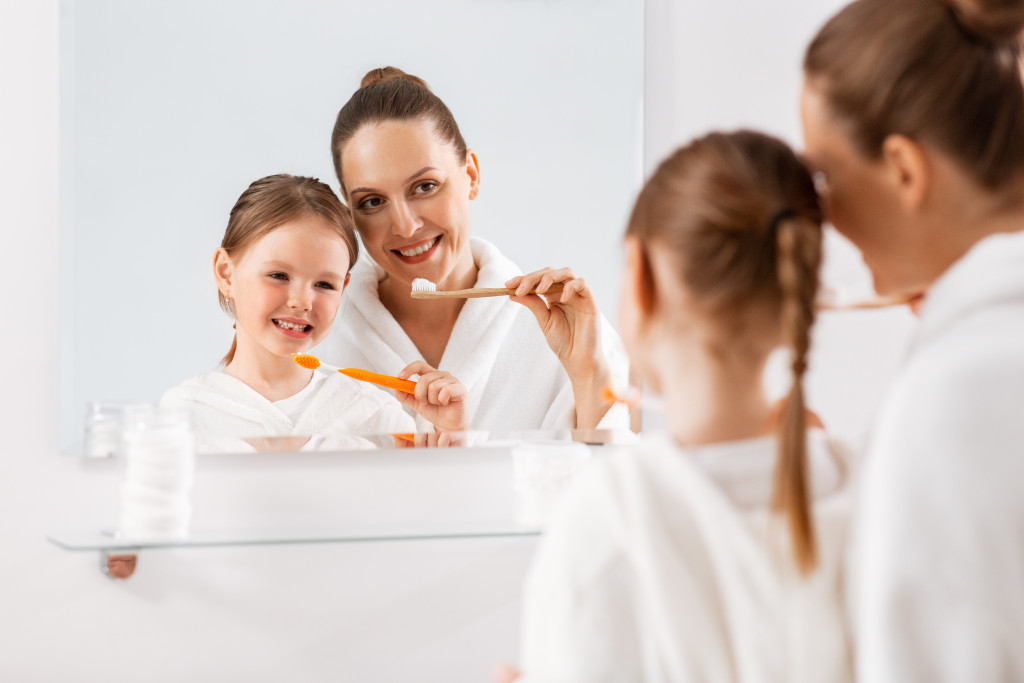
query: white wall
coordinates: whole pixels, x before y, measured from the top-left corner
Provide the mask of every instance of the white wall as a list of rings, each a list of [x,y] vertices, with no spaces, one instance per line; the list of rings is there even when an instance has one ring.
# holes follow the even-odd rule
[[[514,653],[515,586],[529,553],[516,545],[472,546],[440,544],[259,549],[166,553],[158,563],[143,557],[138,576],[123,585],[110,582],[96,570],[96,557],[60,551],[44,542],[44,533],[95,505],[108,490],[109,479],[78,470],[78,465],[57,456],[58,269],[57,14],[55,1],[0,3],[0,251],[3,258],[2,323],[0,339],[0,429],[0,644],[0,679],[22,681],[139,679],[242,680],[301,678],[333,680],[338,673],[317,668],[347,643],[363,652],[358,679],[373,680],[367,662],[379,661],[392,674],[401,664],[452,673],[461,658],[471,662],[444,680],[487,679],[480,651]],[[647,147],[651,162],[689,136],[712,126],[759,125],[797,142],[795,110],[800,46],[834,1],[691,3],[649,0]],[[911,324],[903,314],[891,313],[838,315],[822,321],[811,385],[811,397],[829,422],[854,433],[862,427],[889,378]],[[346,607],[323,599],[382,568],[390,568],[376,585],[405,585],[409,588],[389,602],[366,600]],[[406,680],[431,680],[406,670]]]
[[[650,172],[671,151],[693,137],[715,129],[755,128],[779,136],[798,149],[802,148],[798,111],[803,49],[823,22],[843,5],[846,0],[730,0],[714,3],[685,0],[647,0],[646,88],[645,99],[645,165]],[[914,318],[903,309],[886,311],[830,313],[819,316],[807,380],[808,404],[820,414],[831,431],[852,439],[861,439],[898,364],[914,328]],[[870,293],[870,277],[854,247],[831,229],[827,236],[824,282],[851,295]],[[769,389],[781,394],[787,381],[786,369],[778,362],[769,368]]]

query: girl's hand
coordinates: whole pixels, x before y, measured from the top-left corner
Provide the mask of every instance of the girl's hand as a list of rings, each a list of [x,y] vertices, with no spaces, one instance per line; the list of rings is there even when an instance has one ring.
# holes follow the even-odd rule
[[[414,408],[418,413],[433,424],[438,431],[445,432],[464,431],[468,429],[468,413],[466,402],[468,391],[454,376],[447,372],[438,370],[423,361],[415,361],[402,370],[397,376],[402,379],[409,379],[412,375],[417,375],[415,394],[396,392],[399,401]]]
[[[534,314],[549,346],[562,364],[572,382],[577,409],[577,429],[594,428],[607,411],[609,404],[602,400],[600,394],[602,388],[611,384],[611,372],[601,349],[601,315],[595,299],[585,280],[576,276],[570,268],[553,269],[547,268],[508,280],[505,286],[516,288],[516,295],[510,297],[512,301],[524,305]],[[555,283],[564,283],[563,292],[554,294],[546,301],[541,296]],[[528,294],[535,289],[536,294]]]
[[[400,449],[419,448],[434,448],[459,447],[464,445],[464,435],[458,432],[430,432],[426,433],[415,433],[412,437],[411,441],[402,437],[394,436],[395,447]]]

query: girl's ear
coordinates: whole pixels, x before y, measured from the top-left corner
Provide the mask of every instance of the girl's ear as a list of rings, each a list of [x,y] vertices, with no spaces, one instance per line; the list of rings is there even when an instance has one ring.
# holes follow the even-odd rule
[[[636,237],[627,237],[625,241],[626,258],[625,277],[625,283],[627,298],[623,303],[633,306],[637,311],[645,316],[649,315],[654,309],[656,298],[655,283],[652,269],[646,250],[641,242]]]
[[[224,248],[219,248],[215,253],[213,261],[213,266],[214,276],[219,290],[222,295],[229,299],[233,298],[231,294],[233,273],[234,266],[228,253]]]
[[[911,138],[896,133],[885,138],[882,144],[882,159],[892,186],[897,193],[902,207],[907,210],[916,210],[921,206],[929,190],[932,180],[932,170],[929,158],[923,147]]]
[[[480,177],[480,170],[477,156],[474,151],[471,149],[467,151],[466,166],[466,171],[469,177],[471,183],[470,188],[469,199],[472,200],[476,199],[479,193]]]

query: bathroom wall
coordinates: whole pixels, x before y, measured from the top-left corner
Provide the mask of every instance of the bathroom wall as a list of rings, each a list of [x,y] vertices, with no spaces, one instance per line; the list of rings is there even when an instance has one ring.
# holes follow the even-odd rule
[[[44,541],[44,534],[97,503],[111,490],[111,472],[85,471],[79,463],[57,458],[58,248],[57,1],[2,0],[0,11],[0,256],[3,260],[0,354],[0,429],[0,681],[344,679],[363,680],[488,680],[491,660],[515,656],[518,587],[532,544],[515,540],[163,552],[142,558],[138,576],[120,585],[99,574],[96,555],[60,551]],[[648,0],[647,166],[687,137],[710,127],[757,125],[799,142],[796,113],[800,50],[807,37],[837,3],[833,0],[708,3]],[[903,312],[837,314],[822,321],[810,381],[812,402],[841,432],[862,432],[897,362],[913,323]],[[835,240],[830,271],[855,281],[857,260],[848,247]]]

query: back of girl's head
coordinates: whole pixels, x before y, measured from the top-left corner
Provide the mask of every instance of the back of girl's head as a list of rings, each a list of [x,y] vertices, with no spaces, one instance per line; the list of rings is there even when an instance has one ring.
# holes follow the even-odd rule
[[[793,384],[785,405],[779,432],[780,455],[776,471],[774,508],[786,515],[798,566],[806,572],[815,566],[816,557],[806,478],[806,424],[802,381],[805,370],[821,259],[821,210],[810,172],[784,142],[756,132],[711,133],[676,151],[660,165],[639,194],[626,234],[637,239],[647,254],[659,251],[677,268],[678,282],[700,314],[714,329],[709,342],[725,350],[749,344],[756,346],[765,334],[780,340],[792,350]],[[653,292],[654,306],[658,306],[658,292]]]
[[[364,126],[390,121],[407,121],[421,119],[430,121],[439,137],[453,146],[455,152],[461,160],[467,154],[467,146],[452,114],[443,101],[434,94],[423,80],[394,67],[390,66],[371,70],[363,77],[360,89],[355,92],[338,114],[331,138],[331,150],[336,174],[340,183],[344,186],[341,162],[342,148]]]
[[[878,158],[885,137],[897,133],[933,145],[951,157],[979,186],[994,192],[1018,186],[1024,169],[1024,87],[1021,75],[1021,33],[1024,28],[1024,0],[856,0],[833,17],[819,32],[807,49],[803,66],[809,82],[821,91],[830,110],[846,127],[856,148],[867,158]]]
[[[263,177],[252,183],[240,196],[231,210],[227,227],[220,246],[234,259],[241,258],[249,247],[272,230],[294,220],[310,216],[316,216],[344,242],[349,254],[349,270],[356,260],[359,251],[351,215],[329,186],[315,178],[280,174]],[[230,314],[234,313],[231,302],[219,293],[220,307]],[[231,350],[224,359],[225,364],[231,362],[235,348],[233,344]]]

